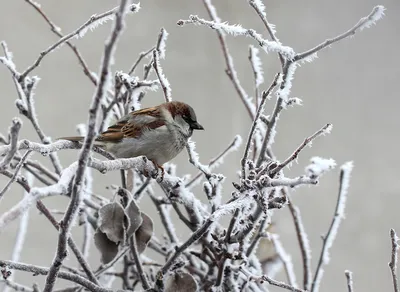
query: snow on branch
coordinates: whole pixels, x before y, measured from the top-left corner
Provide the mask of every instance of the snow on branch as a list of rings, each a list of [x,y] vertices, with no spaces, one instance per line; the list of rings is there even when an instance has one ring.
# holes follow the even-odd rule
[[[204,25],[212,29],[220,30],[228,34],[231,34],[235,36],[242,35],[250,37],[254,39],[266,53],[273,52],[279,52],[289,60],[293,60],[295,53],[291,47],[284,46],[277,42],[265,40],[259,33],[252,29],[246,29],[239,25],[230,25],[226,23],[219,23],[212,21],[208,21],[204,19],[200,18],[196,15],[190,15],[188,20],[180,20],[176,23],[180,26],[188,24]]]
[[[330,260],[329,250],[332,246],[337,234],[338,229],[342,219],[344,219],[344,213],[347,197],[350,178],[351,172],[353,168],[353,162],[347,162],[341,166],[340,172],[339,189],[338,197],[334,215],[331,224],[327,233],[323,238],[323,245],[318,263],[311,288],[310,292],[315,292],[319,290],[319,287],[322,279],[323,273],[323,267],[321,266],[328,264]],[[329,168],[332,163],[328,161],[324,160],[316,159],[319,161],[320,169],[325,169]]]

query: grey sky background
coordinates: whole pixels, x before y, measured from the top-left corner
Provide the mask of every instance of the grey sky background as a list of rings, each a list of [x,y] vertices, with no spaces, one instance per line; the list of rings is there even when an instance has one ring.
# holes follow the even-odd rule
[[[302,174],[312,155],[336,159],[338,165],[353,159],[355,166],[352,177],[346,213],[331,253],[331,262],[326,269],[320,291],[347,291],[344,270],[348,269],[353,272],[356,291],[390,291],[392,284],[387,264],[390,259],[390,247],[389,228],[395,228],[400,234],[399,193],[399,108],[398,87],[400,68],[398,53],[400,21],[398,17],[400,10],[399,2],[391,0],[335,0],[286,1],[265,1],[269,21],[276,25],[277,35],[283,44],[293,47],[296,52],[305,50],[352,27],[362,17],[369,14],[374,6],[380,4],[387,8],[385,17],[374,26],[319,53],[319,58],[298,68],[293,82],[292,95],[303,99],[303,106],[291,108],[283,112],[279,121],[274,147],[276,155],[283,161],[308,136],[329,122],[333,124],[332,134],[315,140],[312,148],[306,148],[286,176]],[[127,27],[119,44],[113,69],[127,71],[140,53],[154,45],[161,26],[169,32],[166,57],[161,64],[171,84],[173,98],[189,103],[196,109],[199,120],[207,130],[194,135],[201,161],[206,162],[226,147],[237,133],[246,139],[250,123],[247,114],[226,74],[224,61],[215,32],[206,27],[194,26],[177,27],[176,22],[193,14],[208,18],[201,1],[151,0],[141,2],[142,10],[126,19]],[[33,73],[41,78],[35,93],[36,108],[41,126],[47,135],[53,137],[75,135],[76,124],[86,122],[88,107],[95,89],[78,64],[76,58],[66,45],[43,59],[42,65]],[[23,0],[3,0],[0,12],[0,39],[7,42],[18,70],[22,71],[36,59],[39,53],[57,40],[39,14]],[[293,200],[300,208],[312,249],[314,269],[322,246],[321,235],[327,232],[337,199],[339,168],[323,177],[318,187],[303,187],[293,192]],[[43,9],[65,34],[75,29],[95,13],[101,13],[117,5],[118,1],[92,0],[49,1],[39,1]],[[50,224],[32,208],[27,239],[21,261],[48,267],[55,253],[57,233]],[[260,20],[244,0],[214,1],[221,20],[251,28],[267,36]],[[251,38],[227,36],[227,40],[241,83],[249,95],[253,95],[253,76],[248,59],[248,44],[256,44]],[[92,71],[97,73],[105,39],[110,31],[111,21],[75,41]],[[4,66],[0,66],[0,87],[1,99],[0,132],[5,134],[13,117],[18,116],[18,111],[14,105],[17,95],[8,71]],[[289,211],[285,209],[274,213],[278,231],[287,250],[291,252],[299,283],[302,279],[300,254]],[[228,199],[243,150],[242,146],[239,151],[229,156],[219,171],[227,175],[223,199]],[[10,259],[19,222],[14,222],[0,236],[0,259]],[[266,89],[279,68],[279,60],[275,54],[261,53],[266,82],[261,88]],[[118,174],[96,175],[95,192],[109,197],[113,194],[104,187],[118,181]],[[22,189],[15,184],[0,204],[0,214],[22,198]],[[197,172],[187,160],[187,155],[184,151],[176,160],[179,175]],[[142,106],[156,105],[164,101],[161,90],[147,95]],[[41,285],[45,279],[18,272],[16,280],[26,284],[36,281]],[[30,123],[25,120],[20,137],[38,141]],[[66,198],[50,198],[44,202],[52,208],[64,209],[68,202]],[[78,152],[70,150],[59,154],[65,167],[73,162]],[[139,204],[150,215],[157,216],[149,201],[145,199]],[[97,252],[93,249],[91,263],[94,268],[100,263]],[[177,231],[182,240],[188,237],[188,230],[181,226]],[[273,110],[274,98],[266,106],[267,115]],[[74,237],[81,241],[81,229],[75,228]],[[204,195],[200,188],[195,193],[204,200]],[[74,265],[74,258],[70,255],[67,265]],[[156,232],[163,232],[161,225],[156,225]],[[0,177],[0,187],[8,181]],[[36,159],[46,161],[36,153]],[[283,273],[278,279],[285,280]]]

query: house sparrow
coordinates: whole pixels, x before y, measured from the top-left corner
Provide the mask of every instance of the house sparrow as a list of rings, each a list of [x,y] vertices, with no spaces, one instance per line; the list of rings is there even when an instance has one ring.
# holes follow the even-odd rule
[[[161,104],[157,106],[134,111],[124,116],[95,139],[95,145],[103,148],[113,154],[118,158],[130,158],[144,155],[150,160],[163,170],[161,166],[175,157],[183,150],[186,145],[188,139],[192,136],[193,130],[205,130],[197,121],[196,115],[192,107],[182,102],[173,101]],[[84,137],[64,137],[59,139],[73,141],[83,141]]]

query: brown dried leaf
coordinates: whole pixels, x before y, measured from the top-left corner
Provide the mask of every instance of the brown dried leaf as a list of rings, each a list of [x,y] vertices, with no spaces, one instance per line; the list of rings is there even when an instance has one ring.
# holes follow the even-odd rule
[[[124,211],[125,214],[124,219],[124,229],[126,237],[126,239],[129,239],[138,229],[141,225],[143,221],[140,210],[135,201],[134,200],[130,200],[127,205],[127,206]]]
[[[94,235],[94,241],[95,245],[100,252],[101,254],[101,261],[104,265],[110,262],[114,259],[118,252],[118,245],[114,242],[110,240],[109,239],[106,234],[101,231],[101,230],[97,229]]]
[[[138,229],[135,234],[138,253],[141,254],[145,249],[152,236],[153,232],[153,223],[151,218],[145,214],[146,213],[141,212],[142,222],[141,226]]]
[[[196,292],[198,287],[196,282],[192,276],[190,274],[181,272],[176,272],[170,276],[166,281],[165,288],[164,292]]]
[[[102,232],[106,234],[109,240],[113,241],[114,243],[118,243],[122,241],[124,232],[123,225],[125,213],[123,207],[118,202],[114,202],[106,205],[102,207],[99,211],[99,228]]]

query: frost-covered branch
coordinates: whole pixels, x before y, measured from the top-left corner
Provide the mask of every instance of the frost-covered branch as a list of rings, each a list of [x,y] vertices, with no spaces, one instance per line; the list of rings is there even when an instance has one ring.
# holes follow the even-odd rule
[[[299,292],[306,292],[306,290],[298,289],[291,285],[275,280],[267,276],[268,275],[257,276],[253,274],[243,267],[240,265],[237,269],[245,275],[248,279],[248,281],[254,281],[258,282],[262,284],[262,283],[266,282],[271,285],[292,291]]]
[[[19,132],[22,125],[22,121],[18,118],[14,118],[12,122],[12,124],[9,130],[9,143],[10,149],[6,154],[4,158],[0,162],[0,169],[4,169],[10,163],[14,156],[17,151],[17,144]]]
[[[299,243],[303,264],[303,288],[308,291],[310,289],[312,273],[311,275],[311,250],[307,234],[306,234],[304,226],[301,218],[300,211],[297,206],[294,205],[289,196],[289,195],[284,187],[282,191],[284,195],[288,201],[288,206],[293,219],[297,237]]]
[[[310,292],[315,292],[319,290],[319,286],[322,278],[323,272],[322,266],[329,263],[330,258],[329,255],[329,250],[333,244],[337,234],[337,231],[341,221],[344,217],[344,211],[347,198],[350,176],[353,166],[352,162],[347,162],[341,166],[340,174],[339,189],[338,198],[335,210],[335,213],[328,231],[326,235],[323,239],[323,245],[318,263],[311,288]]]
[[[268,89],[262,94],[262,98],[255,117],[252,124],[245,148],[243,157],[241,161],[241,176],[244,180],[245,176],[245,167],[248,157],[252,141],[253,141],[254,134],[256,129],[258,125],[259,119],[264,110],[264,106],[266,101],[271,94],[273,89],[275,88],[280,75],[276,73],[275,77],[272,82]]]
[[[353,288],[353,280],[352,275],[353,273],[351,271],[347,270],[346,269],[345,274],[347,282],[348,292],[352,292],[354,291]]]
[[[161,67],[159,59],[160,58],[158,50],[154,50],[153,53],[153,60],[154,58],[153,66],[161,85],[162,89],[163,89],[164,97],[165,101],[167,102],[171,101],[171,88],[168,80],[165,76]]]
[[[90,291],[97,292],[112,292],[115,290],[111,289],[103,288],[91,282],[82,276],[68,272],[60,271],[57,276],[58,278],[67,280],[75,283],[80,285],[84,287]],[[9,269],[24,271],[38,275],[47,275],[50,269],[42,267],[23,263],[1,260],[0,258],[0,267],[6,267]]]
[[[311,146],[313,140],[319,136],[324,135],[331,132],[332,126],[331,124],[326,124],[326,125],[316,132],[311,136],[306,138],[302,144],[295,150],[293,154],[271,171],[272,176],[273,175],[277,173],[292,162],[292,161],[297,159],[299,154],[307,145]]]
[[[225,35],[223,31],[219,29],[215,29],[220,43],[225,62],[226,66],[227,67],[225,71],[227,75],[231,81],[235,89],[243,103],[251,119],[253,119],[255,114],[256,109],[250,98],[247,94],[240,82],[235,68],[233,59],[230,53],[225,39]],[[213,22],[219,23],[220,21],[215,8],[210,0],[203,0],[204,5],[207,11],[209,16]]]
[[[261,0],[250,0],[248,1],[250,5],[253,9],[254,9],[261,19],[269,34],[272,40],[276,42],[276,43],[280,43],[277,37],[276,36],[275,26],[273,24],[269,23],[266,16],[265,7]],[[285,60],[283,56],[279,51],[278,53],[279,57],[282,66],[283,68]]]
[[[72,32],[66,35],[45,50],[41,52],[35,62],[30,66],[19,76],[19,80],[22,80],[36,68],[40,65],[43,58],[57,48],[58,48],[69,40],[76,37],[82,37],[90,29],[92,29],[106,21],[112,19],[114,14],[118,13],[119,6],[100,14],[91,16],[87,21],[78,28]],[[140,8],[140,4],[133,4],[129,9],[133,12],[137,12]]]
[[[208,21],[199,17],[196,15],[190,15],[188,20],[180,20],[176,23],[180,26],[188,24],[192,24],[203,25],[209,27],[209,28],[223,31],[225,33],[235,35],[233,36],[242,35],[247,36],[253,38],[266,53],[271,52],[279,52],[288,59],[291,60],[294,58],[295,54],[292,48],[282,45],[274,41],[270,41],[263,39],[263,37],[253,29],[246,29],[239,25],[230,25],[226,23],[217,22],[213,21]]]
[[[92,73],[82,55],[76,46],[69,41],[66,41],[66,43],[72,50],[76,56],[78,60],[78,61],[81,65],[85,75],[89,78],[94,85],[97,85],[97,77]],[[43,10],[38,3],[35,2],[30,0],[24,0],[33,7],[43,18],[49,25],[51,29],[52,32],[56,35],[61,38],[64,38],[64,36],[61,32],[61,28],[56,25]]]
[[[398,292],[399,290],[397,272],[397,268],[398,252],[399,246],[398,241],[399,239],[394,229],[391,229],[390,232],[392,250],[391,255],[391,259],[389,263],[389,267],[391,271],[394,289],[395,292]]]
[[[380,19],[384,16],[385,7],[381,6],[376,6],[368,16],[361,18],[357,24],[347,31],[342,34],[335,37],[331,39],[328,39],[324,42],[311,49],[301,53],[295,54],[294,61],[298,61],[303,60],[314,55],[319,51],[343,39],[354,35],[358,31],[360,31],[373,25]]]
[[[67,255],[67,242],[70,235],[71,224],[75,219],[80,204],[82,199],[82,186],[87,167],[89,160],[90,151],[92,147],[97,132],[96,122],[101,103],[104,98],[109,86],[111,60],[113,56],[118,38],[121,34],[124,27],[124,17],[127,11],[130,1],[126,0],[121,0],[120,5],[116,13],[115,22],[113,29],[109,38],[106,42],[100,72],[100,79],[95,92],[89,111],[89,117],[87,134],[83,143],[82,149],[80,153],[76,172],[71,192],[71,201],[60,224],[60,231],[56,255],[50,268],[46,278],[46,282],[43,292],[52,292],[62,263]]]

